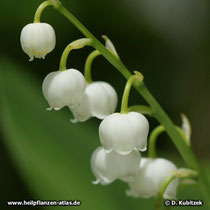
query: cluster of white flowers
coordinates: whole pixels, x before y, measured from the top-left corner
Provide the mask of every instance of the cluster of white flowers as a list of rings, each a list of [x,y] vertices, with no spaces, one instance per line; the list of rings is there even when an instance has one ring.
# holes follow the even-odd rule
[[[114,112],[116,108],[118,99],[117,98],[117,94],[113,87],[109,84],[105,82],[97,81],[99,82],[95,82],[88,84],[87,84],[84,96],[78,105],[70,108],[74,116],[76,121],[80,121],[81,122],[85,121],[91,117],[96,117],[99,119],[103,119]]]
[[[75,118],[73,122],[81,121],[81,122],[85,121],[91,117],[96,117],[102,119],[111,114],[115,111],[117,103],[117,95],[113,87],[109,84],[105,82],[94,82],[90,84],[86,84],[85,78],[78,70],[72,69],[68,69],[68,70],[53,72],[47,75],[43,82],[42,90],[44,95],[50,106],[49,110],[50,109],[58,110],[66,106],[71,110]]]
[[[102,146],[96,149],[93,154],[91,160],[91,167],[93,172],[97,179],[94,183],[108,184],[119,178],[128,183],[130,189],[126,191],[127,195],[138,197],[143,197],[147,198],[156,196],[165,180],[171,175],[173,171],[177,169],[173,163],[167,160],[159,158],[152,159],[150,158],[141,158],[140,151],[144,152],[147,148],[147,140],[149,129],[149,124],[146,118],[141,114],[136,112],[120,113],[114,113],[117,105],[117,95],[113,87],[109,84],[105,82],[97,82],[87,83],[82,73],[74,69],[68,69],[60,71],[55,71],[48,74],[44,80],[42,88],[44,96],[48,102],[51,109],[58,110],[66,106],[72,111],[74,118],[73,122],[81,121],[85,121],[91,117],[96,117],[103,120],[99,127],[99,136]],[[33,57],[44,58],[46,54],[53,50],[55,46],[55,33],[53,29],[49,24],[43,23],[33,23],[24,27],[21,33],[21,44],[25,53],[29,55],[31,61]],[[175,198],[178,179],[174,179],[165,190],[164,198]]]
[[[75,118],[72,122],[85,121],[91,117],[96,117],[102,119],[111,114],[115,111],[118,101],[116,92],[113,87],[109,84],[105,82],[100,81],[87,84],[85,79],[82,73],[75,69],[69,69],[61,71],[56,71],[49,73],[46,77],[43,82],[42,89],[44,96],[48,102],[50,106],[48,110],[54,109],[55,110],[59,110],[67,105],[72,112]],[[29,55],[31,61],[34,57],[39,58],[44,58],[46,54],[53,50],[55,46],[55,33],[53,27],[46,23],[32,23],[25,26],[22,30],[20,39],[22,48],[25,53]]]
[[[126,191],[126,194],[130,196],[137,197],[148,198],[157,196],[162,186],[168,177],[172,176],[173,172],[178,169],[173,163],[165,159],[159,158],[141,158],[141,153],[137,150],[145,151],[147,147],[147,137],[149,129],[149,125],[147,119],[141,114],[134,112],[130,112],[126,114],[115,113],[105,118],[101,123],[99,129],[99,136],[103,146],[96,149],[92,156],[91,165],[92,170],[97,179],[94,184],[100,183],[104,185],[112,182],[118,178],[128,183],[130,189]],[[179,182],[178,179],[174,179],[168,186],[163,196],[164,198],[171,199],[175,199],[177,188]]]

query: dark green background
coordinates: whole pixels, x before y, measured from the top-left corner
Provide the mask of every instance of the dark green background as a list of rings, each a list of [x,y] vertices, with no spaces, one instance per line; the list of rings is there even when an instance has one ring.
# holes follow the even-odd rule
[[[57,112],[46,112],[45,109],[48,105],[42,95],[41,86],[43,79],[49,72],[58,70],[59,60],[62,52],[66,45],[76,39],[84,37],[79,31],[61,15],[51,8],[47,8],[42,17],[42,21],[50,23],[56,31],[57,41],[55,50],[47,56],[45,60],[36,59],[32,62],[28,62],[28,56],[22,51],[19,39],[22,28],[27,24],[33,21],[33,16],[37,7],[42,1],[29,1],[25,0],[17,1],[1,1],[0,11],[1,41],[0,51],[1,117],[0,163],[1,167],[0,180],[0,208],[5,205],[6,200],[28,200],[32,199],[69,200],[77,199],[82,201],[82,205],[77,209],[109,209],[113,210],[140,209],[151,209],[153,205],[152,199],[147,200],[130,198],[125,196],[126,184],[118,181],[108,186],[92,185],[91,182],[94,178],[89,165],[91,154],[100,143],[98,137],[98,130],[99,120],[92,119],[87,122],[73,125],[68,120],[73,117],[67,108]],[[210,63],[210,29],[210,2],[206,0],[114,0],[88,0],[62,0],[63,4],[98,38],[102,41],[101,35],[108,35],[115,45],[122,60],[131,71],[136,70],[141,71],[145,78],[145,83],[177,125],[181,125],[180,113],[185,113],[190,119],[193,131],[192,140],[193,148],[209,175],[210,169],[209,163],[210,135],[209,129],[210,121],[210,75],[209,71]],[[104,58],[100,57],[95,60],[93,67],[93,80],[100,80],[109,81],[117,90],[120,100],[125,83],[124,79]],[[184,166],[179,157],[178,153],[166,135],[164,133],[158,142],[158,151],[160,155],[175,161],[178,166]],[[69,57],[68,66],[78,69],[83,72],[85,59],[92,50],[90,47],[81,50],[72,52]],[[189,188],[178,194],[178,198],[203,199],[197,188]],[[130,104],[145,104],[144,100],[133,90],[130,99]],[[151,130],[158,124],[154,119],[150,119]],[[60,207],[68,209],[73,209],[73,207]]]

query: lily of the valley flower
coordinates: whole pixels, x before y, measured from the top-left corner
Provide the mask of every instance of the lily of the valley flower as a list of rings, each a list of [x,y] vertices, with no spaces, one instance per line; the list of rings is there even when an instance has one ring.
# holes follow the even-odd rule
[[[50,106],[51,110],[52,109],[58,110],[65,106],[73,106],[79,103],[83,96],[85,92],[86,84],[84,76],[77,70],[73,69],[67,69],[69,70],[61,71],[57,71],[49,73],[45,78],[43,82],[42,89],[44,96],[48,102]]]
[[[30,57],[30,61],[32,61],[34,57],[39,58],[45,58],[46,55],[54,49],[56,43],[56,39],[55,32],[51,25],[50,25],[46,23],[33,23],[26,25],[22,30],[20,39],[22,48],[25,53]]]
[[[81,122],[85,121],[91,117],[96,117],[99,119],[103,119],[107,116],[111,114],[115,111],[117,104],[117,94],[113,87],[109,84],[105,82],[95,82],[88,84],[85,91],[85,94],[80,102],[80,103],[75,106],[70,108],[75,118],[74,122],[75,121],[81,121]]]
[[[130,190],[127,190],[126,193],[127,195],[135,197],[149,198],[157,195],[161,187],[168,177],[170,177],[177,168],[171,161],[165,159],[159,158],[154,159],[146,158],[142,158],[138,171],[136,174],[135,181],[129,183]],[[163,196],[166,199],[175,199],[176,197],[177,188],[179,181],[176,177],[170,184],[169,184]]]
[[[91,114],[89,104],[89,99],[87,94],[86,91],[85,92],[79,103],[78,103],[74,106],[70,107],[69,105],[69,108],[71,111],[74,117],[75,118],[70,120],[72,123],[83,122],[87,120],[91,117]]]
[[[113,150],[121,154],[125,155],[129,153],[136,148],[137,149],[141,151],[145,151],[147,147],[147,138],[149,130],[149,124],[147,120],[142,114],[135,112],[130,112],[126,114],[115,113],[105,118],[101,123],[99,129],[99,135],[101,143],[107,152],[109,152]]]
[[[133,180],[136,172],[140,163],[141,157],[140,153],[136,150],[133,150],[130,154],[126,155],[121,155],[118,153],[114,151],[108,153],[102,148],[104,147],[98,147],[94,152],[91,159],[91,167],[94,174],[97,179],[94,183],[95,184],[99,183],[104,184],[102,185],[108,184],[119,178],[120,179],[124,181],[128,181],[128,182]]]

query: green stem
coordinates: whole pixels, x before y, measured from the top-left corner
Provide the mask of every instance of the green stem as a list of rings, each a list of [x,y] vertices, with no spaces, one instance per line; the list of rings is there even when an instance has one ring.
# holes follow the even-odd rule
[[[74,26],[80,30],[83,35],[92,40],[92,46],[99,51],[100,51],[103,56],[117,69],[128,79],[131,75],[131,74],[127,69],[123,63],[112,53],[111,54],[110,50],[106,49],[102,43],[97,40],[79,20],[74,16],[62,5],[61,5],[57,8],[55,8],[55,9],[67,18]]]
[[[85,64],[85,68],[84,73],[86,81],[88,84],[92,83],[91,69],[93,60],[98,56],[102,54],[97,50],[96,50],[91,53],[90,54],[87,59]]]
[[[128,107],[128,112],[133,112],[131,111],[135,112],[139,112],[139,113],[147,115],[151,117],[153,116],[152,110],[149,106],[141,105],[135,105]]]
[[[72,49],[73,48],[69,45],[68,45],[63,52],[60,60],[60,64],[59,71],[63,71],[67,69],[66,67],[67,61],[68,56]]]
[[[156,100],[151,94],[144,84],[139,87],[137,87],[138,92],[141,93],[141,94],[149,104],[151,107],[156,118],[163,126],[173,141],[175,145],[178,149],[182,157],[188,166],[189,167],[195,170],[197,170],[199,169],[199,165],[193,152],[191,147],[190,147],[186,144],[185,140],[178,130],[177,131],[176,127],[168,116]]]
[[[156,148],[156,142],[158,137],[161,133],[165,131],[165,128],[161,125],[157,126],[151,133],[149,139],[149,157],[151,158],[155,158],[157,157]],[[177,125],[176,128],[180,134],[181,136],[182,134],[183,139],[187,145],[189,145],[184,133],[183,132]]]
[[[206,205],[210,208],[210,187],[208,186],[208,182],[206,177],[198,163],[198,162],[192,150],[193,149],[186,144],[182,136],[177,130],[175,126],[171,120],[156,100],[149,91],[144,84],[139,85],[135,85],[137,90],[145,99],[152,109],[155,117],[164,127],[179,151],[186,164],[191,168],[197,171],[199,175],[199,179],[198,179],[200,186],[202,192],[206,199]],[[108,50],[89,32],[81,22],[77,20],[77,18],[72,15],[62,4],[57,8],[55,8],[71,22],[82,33],[88,38],[92,39],[92,46],[100,52],[126,79],[130,78],[131,74],[122,62]]]
[[[155,210],[159,210],[161,209],[162,201],[163,196],[165,191],[168,186],[176,177],[177,176],[173,175],[167,179],[166,180],[161,187],[161,188],[157,196],[155,208]]]
[[[91,45],[92,42],[91,39],[85,38],[81,38],[83,39],[79,39],[75,41],[74,41],[68,45],[67,46],[64,50],[62,54],[60,62],[60,66],[59,71],[63,71],[67,69],[66,67],[68,56],[71,51],[71,50],[76,49],[80,49],[87,45]]]
[[[187,180],[185,179],[193,178],[197,178],[197,172],[194,171],[190,169],[185,168],[181,168],[177,170],[171,173],[173,173],[173,174],[165,180],[161,187],[159,192],[157,196],[155,208],[155,210],[160,210],[161,208],[162,200],[164,193],[166,190],[166,189],[171,182],[176,178],[182,179],[180,178]]]
[[[156,141],[158,137],[161,133],[165,131],[165,128],[161,125],[157,127],[152,131],[151,135],[150,133],[149,142],[149,157],[151,158],[155,158],[157,157],[156,150]]]
[[[53,4],[48,0],[44,2],[37,8],[34,18],[34,23],[39,23],[40,21],[41,15],[44,9],[48,6],[53,6]]]
[[[128,112],[128,103],[130,92],[130,90],[133,84],[136,79],[136,75],[132,75],[127,81],[123,94],[121,105],[121,112],[119,113],[123,114],[127,114]]]
[[[180,180],[180,182],[178,188],[178,192],[179,192],[185,189],[185,188],[190,186],[191,188],[193,186],[198,188],[198,183],[193,179],[187,179],[183,180]]]
[[[177,131],[178,131],[187,145],[190,146],[190,142],[186,137],[185,133],[183,131],[180,127],[176,126]]]

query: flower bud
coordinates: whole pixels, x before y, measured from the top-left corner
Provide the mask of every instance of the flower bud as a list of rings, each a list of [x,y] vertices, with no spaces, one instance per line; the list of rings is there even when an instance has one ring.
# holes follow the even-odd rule
[[[177,168],[172,162],[165,159],[160,158],[152,159],[146,158],[142,158],[138,171],[136,174],[135,180],[129,183],[130,190],[127,190],[126,193],[127,195],[135,197],[149,198],[157,195],[160,190],[161,187],[166,180],[166,179],[172,175],[173,171],[177,170]],[[179,180],[176,178],[169,184],[163,196],[166,199],[175,199],[176,197],[177,185],[178,187]]]
[[[22,48],[25,53],[30,57],[30,61],[32,61],[34,57],[39,58],[45,58],[46,55],[54,49],[56,41],[55,32],[51,25],[50,25],[46,23],[33,23],[26,25],[22,30],[20,39]]]
[[[119,153],[125,155],[129,153],[136,148],[137,149],[141,151],[145,151],[147,147],[147,138],[149,130],[149,124],[147,120],[142,114],[135,112],[130,112],[126,114],[115,113],[105,118],[101,123],[99,127],[99,135],[101,143],[106,151],[109,152],[113,150],[114,150]]]
[[[126,155],[122,155],[113,151],[109,153],[105,152],[106,151],[102,147],[98,147],[94,152],[91,158],[91,167],[93,172],[97,179],[94,183],[95,184],[99,183],[104,184],[102,185],[108,184],[119,178],[120,179],[124,181],[132,181],[133,179],[140,163],[141,156],[139,152],[137,150],[133,150],[130,154]]]
[[[79,103],[83,96],[85,91],[86,85],[85,79],[83,75],[77,70],[73,69],[67,69],[69,70],[61,71],[57,71],[49,73],[45,78],[43,82],[42,89],[44,96],[48,102],[51,108],[58,110],[65,106],[74,106],[74,105]]]
[[[116,92],[113,87],[109,84],[105,82],[94,82],[92,83],[87,85],[86,89],[85,94],[82,101],[74,107],[69,109],[72,111],[72,112],[74,116],[77,121],[84,121],[91,117],[96,117],[99,119],[103,119],[107,116],[111,114],[115,111],[117,104],[117,96]]]

